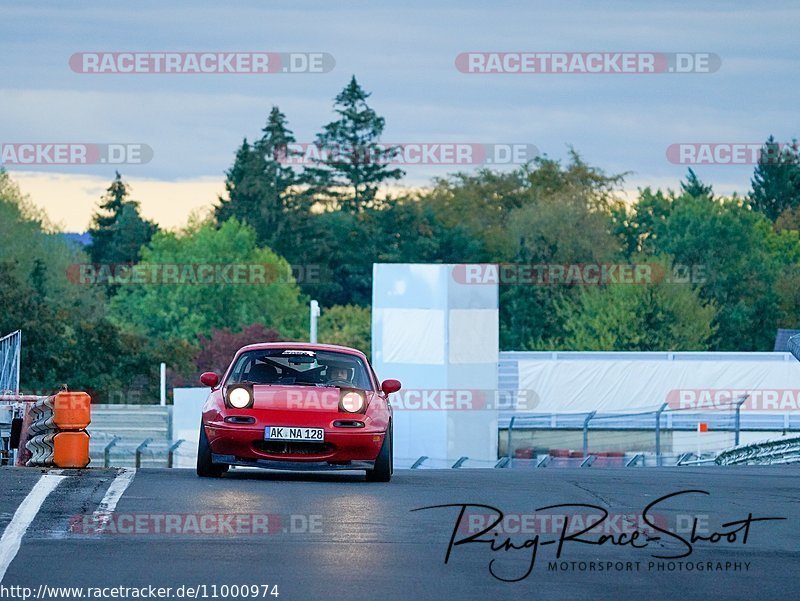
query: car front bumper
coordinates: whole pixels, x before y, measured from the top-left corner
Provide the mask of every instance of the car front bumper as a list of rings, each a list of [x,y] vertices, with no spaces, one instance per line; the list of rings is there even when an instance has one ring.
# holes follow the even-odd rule
[[[214,462],[235,465],[249,465],[260,466],[260,461],[278,464],[277,469],[293,469],[285,465],[295,463],[304,464],[306,469],[371,469],[379,453],[385,437],[385,432],[356,430],[347,428],[337,429],[325,428],[325,442],[317,447],[315,444],[301,444],[302,452],[293,452],[290,448],[298,446],[289,442],[290,450],[278,452],[267,449],[264,438],[264,430],[262,426],[240,425],[234,426],[217,422],[205,426]],[[338,468],[339,463],[350,467]],[[356,464],[360,467],[351,467]],[[280,446],[279,442],[274,446]]]
[[[265,459],[248,459],[231,455],[212,454],[212,463],[221,464],[289,471],[333,471],[352,470],[373,469],[376,461],[358,460],[351,461],[344,463],[330,463],[326,461],[300,461]]]

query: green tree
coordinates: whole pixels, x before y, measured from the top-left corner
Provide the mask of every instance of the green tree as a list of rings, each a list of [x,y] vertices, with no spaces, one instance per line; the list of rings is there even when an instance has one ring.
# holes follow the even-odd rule
[[[647,255],[658,254],[666,229],[666,225],[673,209],[674,195],[670,192],[665,193],[660,190],[653,191],[649,186],[639,190],[639,196],[635,204],[631,207],[621,205],[615,208],[615,231],[622,241],[627,259],[641,253]]]
[[[430,199],[429,193],[424,192],[395,198],[388,198],[382,209],[366,213],[373,219],[380,251],[378,255],[381,261],[409,263],[420,262],[442,262],[447,263],[476,262],[487,256],[485,240],[475,232],[465,220],[456,221],[442,211]]]
[[[781,229],[768,235],[768,251],[777,264],[777,273],[775,285],[775,292],[779,309],[779,315],[777,327],[795,329],[800,327],[800,231],[796,229]]]
[[[714,350],[771,350],[780,313],[775,292],[775,283],[780,266],[770,249],[774,232],[769,222],[758,213],[752,211],[738,198],[712,200],[707,197],[681,196],[670,198],[666,217],[650,226],[652,237],[648,248],[653,254],[668,255],[678,264],[686,266],[695,273],[701,273],[700,294],[705,301],[711,301],[719,308],[715,320],[715,331],[711,346]]]
[[[24,391],[48,394],[65,383],[71,390],[87,390],[97,402],[105,402],[112,397],[146,401],[157,399],[159,361],[163,360],[172,366],[188,358],[187,346],[179,341],[161,343],[127,331],[111,323],[105,315],[105,296],[101,290],[70,279],[73,266],[88,260],[84,252],[53,229],[39,213],[34,210],[7,175],[0,172],[0,308],[0,334],[21,328],[23,335],[21,385]]]
[[[181,233],[159,232],[142,252],[141,268],[149,268],[158,273],[162,266],[178,266],[179,274],[162,283],[133,284],[122,286],[111,302],[112,313],[117,323],[130,325],[138,331],[160,339],[175,337],[190,340],[213,329],[229,328],[235,330],[257,323],[273,328],[287,339],[305,335],[307,313],[288,263],[269,249],[257,247],[255,231],[232,218],[217,229],[210,224],[199,224]],[[210,283],[195,283],[190,275],[213,266],[226,266],[227,271],[215,271]]]
[[[348,84],[334,100],[334,109],[340,118],[327,124],[317,136],[316,143],[323,152],[323,157],[315,160],[316,166],[307,168],[304,174],[316,198],[331,208],[340,208],[349,212],[357,213],[374,204],[379,186],[385,182],[402,178],[404,171],[398,168],[391,168],[389,164],[397,153],[397,148],[380,146],[379,141],[385,126],[385,119],[377,114],[367,103],[370,94],[364,91],[353,76]]]
[[[156,224],[141,217],[138,202],[129,199],[130,188],[122,179],[120,173],[116,172],[115,178],[103,197],[99,209],[95,213],[88,231],[91,235],[92,241],[88,249],[93,263],[128,263],[135,262],[139,256],[140,249],[149,242],[158,229]]]
[[[220,198],[215,210],[216,222],[220,224],[233,217],[256,229],[258,244],[278,249],[291,243],[295,234],[303,227],[311,202],[310,197],[298,188],[299,181],[293,168],[287,163],[292,157],[294,152],[290,146],[296,141],[284,115],[277,106],[273,106],[260,138],[252,146],[245,139],[237,151],[233,166],[227,171],[225,185],[228,198]]]
[[[689,168],[687,176],[685,181],[681,182],[681,192],[687,195],[697,197],[704,196],[710,199],[713,199],[713,190],[711,185],[706,185],[698,178],[693,169]]]
[[[76,265],[87,261],[87,257],[80,247],[71,243],[48,222],[46,216],[31,204],[8,174],[0,170],[0,261],[7,261],[16,279],[35,286],[34,294],[47,298],[49,302],[59,305],[78,307],[87,316],[98,315],[102,312],[103,296],[100,291],[87,286],[80,286],[67,277]]]
[[[759,162],[756,167],[751,182],[752,190],[748,198],[751,207],[767,216],[770,220],[774,221],[785,211],[794,209],[800,206],[800,149],[796,140],[788,145],[779,145],[771,135],[762,148]]]
[[[382,261],[381,242],[376,233],[377,222],[373,213],[367,212],[358,214],[336,211],[315,215],[310,226],[310,237],[306,240],[302,240],[288,253],[292,264],[315,273],[316,277],[304,281],[304,291],[325,306],[348,304],[368,305],[371,301],[372,279],[372,263]]]
[[[614,231],[613,209],[617,206],[616,190],[623,182],[623,175],[609,175],[585,163],[575,151],[571,150],[567,165],[545,157],[522,169],[523,188],[489,243],[490,252],[494,261],[543,267],[582,264],[601,264],[617,262],[622,253],[621,243]],[[501,348],[519,350],[546,346],[548,340],[557,340],[562,334],[562,324],[555,311],[558,304],[576,296],[579,287],[550,283],[501,285],[500,296],[500,322]]]
[[[369,307],[361,307],[353,305],[338,306],[323,308],[319,320],[319,343],[334,344],[351,347],[360,350],[369,356],[371,351],[371,311]]]
[[[704,302],[692,285],[662,282],[651,285],[627,285],[619,284],[583,289],[577,299],[561,305],[557,311],[564,324],[565,337],[558,347],[567,350],[589,350],[648,351],[707,350],[714,331],[712,324],[715,313],[714,305]]]

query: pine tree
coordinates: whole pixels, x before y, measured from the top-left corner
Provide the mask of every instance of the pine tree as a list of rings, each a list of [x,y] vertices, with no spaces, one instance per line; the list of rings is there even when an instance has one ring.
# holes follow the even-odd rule
[[[749,201],[752,208],[763,213],[774,222],[784,211],[800,207],[800,150],[796,139],[791,145],[779,145],[771,135],[762,148],[760,160],[754,171],[754,175],[751,181],[752,190],[749,196]]]
[[[129,200],[129,186],[124,182],[120,173],[116,172],[115,178],[102,198],[99,208],[95,213],[88,231],[92,240],[88,250],[93,263],[132,263],[138,260],[141,247],[147,245],[158,230],[157,224],[141,217],[138,201]]]
[[[220,198],[220,203],[215,210],[216,221],[220,224],[232,217],[252,226],[256,231],[259,244],[275,247],[287,229],[291,229],[307,208],[307,201],[297,190],[298,179],[294,169],[286,163],[293,153],[291,146],[295,141],[294,135],[288,127],[285,115],[274,105],[262,133],[262,137],[250,146],[246,138],[236,153],[233,166],[226,173],[227,198]]]
[[[706,197],[709,199],[713,199],[713,190],[711,185],[706,185],[698,178],[693,169],[689,168],[686,180],[687,181],[681,182],[681,190],[683,194],[695,197]]]
[[[220,204],[215,207],[215,214],[217,222],[221,224],[231,218],[235,218],[252,226],[256,229],[259,223],[261,200],[264,195],[264,159],[253,148],[245,138],[237,150],[233,164],[226,173],[225,187],[227,192],[227,198],[219,198]]]
[[[317,198],[333,208],[339,208],[356,214],[374,203],[379,185],[391,179],[400,179],[404,174],[403,170],[388,166],[399,150],[395,147],[383,147],[378,143],[385,126],[385,119],[379,116],[367,103],[370,94],[364,91],[354,77],[335,99],[334,108],[340,119],[328,123],[317,137],[316,143],[324,155],[314,161],[317,166],[308,168],[305,173]]]

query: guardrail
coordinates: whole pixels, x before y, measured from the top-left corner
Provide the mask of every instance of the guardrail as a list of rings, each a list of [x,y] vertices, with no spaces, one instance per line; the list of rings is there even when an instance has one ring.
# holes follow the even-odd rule
[[[569,468],[579,468],[586,469],[656,467],[667,465],[672,467],[710,465],[715,463],[716,454],[684,452],[685,453],[666,453],[658,457],[651,453],[591,453],[584,455],[578,451],[567,454],[547,454],[523,458],[510,459],[504,455],[497,460],[480,460],[462,456],[456,460],[443,458],[432,458],[424,455],[414,460],[408,469],[471,469],[482,468],[505,469]],[[407,464],[411,459],[401,460],[401,464]]]
[[[782,439],[772,440],[740,446],[722,452],[715,459],[716,465],[766,465],[777,464],[800,463],[800,436]]]
[[[105,467],[164,467],[171,468],[175,467],[181,448],[187,441],[183,438],[175,441],[162,441],[157,437],[131,437],[101,434],[92,438],[90,453],[94,461],[101,461]]]

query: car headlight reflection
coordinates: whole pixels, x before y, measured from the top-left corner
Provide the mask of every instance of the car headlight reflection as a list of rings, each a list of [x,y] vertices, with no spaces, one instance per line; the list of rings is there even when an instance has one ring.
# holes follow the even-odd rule
[[[346,412],[355,413],[362,411],[365,405],[365,400],[363,395],[356,392],[351,391],[344,394],[341,399],[341,406]]]
[[[250,390],[244,387],[235,387],[228,390],[228,403],[234,408],[241,409],[246,408],[251,405],[253,399]]]

